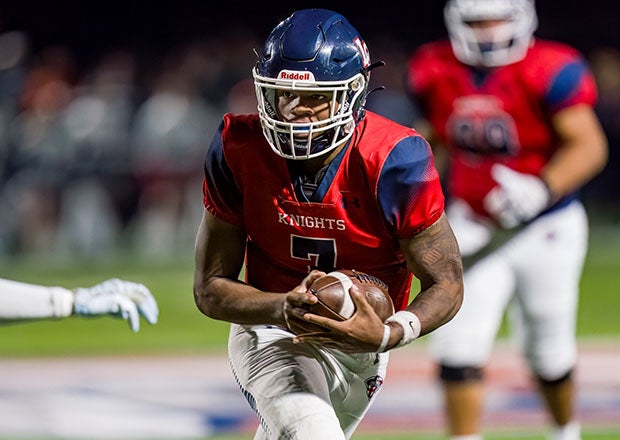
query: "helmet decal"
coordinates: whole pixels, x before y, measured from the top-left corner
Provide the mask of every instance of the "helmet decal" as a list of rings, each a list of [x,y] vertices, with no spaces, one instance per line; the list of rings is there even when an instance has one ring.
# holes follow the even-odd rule
[[[307,81],[316,81],[312,72],[304,71],[299,71],[281,70],[276,78],[281,79],[288,80]]]
[[[354,44],[359,48],[362,58],[363,63],[363,67],[366,68],[370,65],[370,56],[369,51],[364,41],[359,38],[360,37],[355,37],[353,41]]]

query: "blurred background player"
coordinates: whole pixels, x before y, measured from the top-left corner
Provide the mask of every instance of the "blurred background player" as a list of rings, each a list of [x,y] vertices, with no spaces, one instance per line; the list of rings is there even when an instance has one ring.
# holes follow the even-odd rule
[[[358,31],[341,15],[330,10],[312,9],[295,12],[273,29],[266,41],[253,72],[259,114],[226,115],[209,148],[205,163],[204,199],[205,209],[196,240],[194,293],[197,306],[206,316],[230,322],[229,355],[234,376],[261,423],[254,439],[349,439],[379,392],[387,369],[388,350],[407,344],[447,322],[458,310],[462,297],[461,261],[456,240],[444,214],[444,198],[429,144],[416,131],[364,110],[372,66],[367,48]],[[379,278],[387,284],[397,311],[383,323],[357,288],[350,288],[357,310],[350,320],[338,322],[310,314],[302,307],[317,301],[306,289],[315,278],[336,268],[353,268]],[[421,280],[421,290],[409,306],[412,271]],[[319,333],[297,337],[287,329],[290,322]],[[245,261],[245,282],[237,281]]]
[[[596,98],[595,82],[581,54],[567,45],[533,38],[537,23],[534,1],[529,0],[448,0],[444,12],[449,39],[422,45],[410,59],[407,71],[407,89],[426,117],[414,127],[430,126],[439,142],[447,147],[446,169],[442,176],[449,202],[446,211],[459,243],[466,269],[464,305],[453,321],[430,336],[430,349],[440,365],[449,430],[452,439],[481,439],[481,416],[483,405],[483,369],[488,360],[504,311],[511,300],[518,306],[515,316],[524,353],[555,427],[552,438],[566,440],[580,438],[580,428],[574,412],[575,402],[574,371],[577,359],[576,318],[579,282],[587,246],[587,216],[578,198],[579,189],[602,170],[607,161],[607,142],[593,109]]]
[[[91,287],[71,289],[54,286],[45,286],[21,282],[0,278],[0,325],[31,320],[55,318],[65,318],[71,316],[84,316],[91,317],[103,315],[107,315],[127,320],[133,332],[139,332],[140,314],[151,324],[156,324],[158,319],[159,311],[157,303],[149,289],[143,284],[117,279],[108,280]]]

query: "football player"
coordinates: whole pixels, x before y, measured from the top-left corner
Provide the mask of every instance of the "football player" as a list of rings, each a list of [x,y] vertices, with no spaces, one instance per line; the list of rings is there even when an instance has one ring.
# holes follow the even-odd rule
[[[204,196],[205,212],[196,238],[194,294],[198,309],[209,317],[230,322],[229,356],[234,375],[261,423],[254,439],[349,439],[385,380],[389,349],[402,346],[448,322],[457,311],[462,299],[462,268],[457,243],[444,214],[444,198],[429,144],[417,132],[364,109],[372,63],[364,40],[346,18],[336,12],[320,9],[298,10],[275,27],[266,40],[253,71],[259,114],[243,115],[226,114],[208,150],[205,163]],[[318,300],[306,290],[314,279],[334,269],[354,269],[375,276],[387,284],[397,312],[383,323],[356,287],[350,289],[357,311],[349,320],[341,322],[308,313],[304,307]],[[421,280],[421,290],[410,303],[412,272]],[[294,321],[310,331],[296,336],[287,326]],[[237,280],[245,261],[245,279]]]
[[[157,324],[159,309],[156,301],[148,288],[143,284],[117,279],[111,279],[91,287],[71,289],[54,286],[45,286],[4,279],[0,279],[0,324],[52,318],[57,319],[72,316],[91,316],[107,315],[123,319],[129,322],[130,328],[135,332],[139,332],[140,314],[151,324]]]
[[[574,371],[577,359],[576,318],[579,282],[587,246],[587,217],[578,195],[579,189],[602,170],[607,160],[607,142],[593,109],[596,97],[595,82],[583,57],[577,50],[564,44],[532,37],[538,22],[533,0],[448,0],[443,11],[449,38],[420,46],[408,61],[407,88],[422,111],[434,133],[424,133],[434,145],[444,145],[448,154],[444,177],[448,200],[446,212],[457,237],[465,266],[463,306],[454,320],[431,335],[429,346],[441,369],[449,432],[453,439],[480,439],[483,402],[483,369],[488,360],[504,311],[511,300],[515,305],[523,352],[554,424],[554,439],[580,439],[580,428],[575,416]]]

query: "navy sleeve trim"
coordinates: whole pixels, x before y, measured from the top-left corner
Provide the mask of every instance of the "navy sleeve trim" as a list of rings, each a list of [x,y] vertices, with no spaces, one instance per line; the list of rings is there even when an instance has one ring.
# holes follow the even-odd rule
[[[222,122],[213,138],[206,155],[204,166],[205,178],[207,187],[212,199],[215,199],[214,202],[223,203],[229,208],[241,205],[242,196],[229,166],[224,155],[222,137],[223,124]]]
[[[419,136],[410,136],[403,139],[396,144],[386,159],[382,168],[378,184],[377,195],[380,207],[387,222],[397,229],[406,215],[411,203],[417,196],[422,186],[427,182],[432,163],[432,157],[426,140]]]
[[[585,63],[581,62],[574,62],[564,66],[557,74],[553,80],[548,90],[546,97],[548,103],[553,107],[560,105],[572,97],[575,92],[579,89],[579,84],[587,70]]]

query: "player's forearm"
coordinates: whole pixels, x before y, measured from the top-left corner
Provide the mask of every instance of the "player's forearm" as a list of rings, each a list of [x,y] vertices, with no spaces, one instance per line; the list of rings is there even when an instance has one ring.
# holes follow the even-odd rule
[[[608,145],[606,137],[594,112],[591,108],[583,105],[569,108],[564,110],[554,117],[553,124],[563,141],[560,147],[543,170],[541,176],[549,188],[553,196],[557,198],[570,193],[582,187],[600,172],[606,165],[608,158]]]
[[[462,266],[462,261],[457,241],[444,213],[437,222],[405,244],[408,265],[421,283],[421,291],[409,305],[408,310],[414,313],[420,321],[422,335],[430,332],[449,321],[456,313],[460,307],[463,299]]]
[[[408,344],[420,336],[429,333],[452,319],[459,309],[462,302],[463,289],[461,281],[436,283],[422,290],[405,310],[397,312],[386,320],[385,325],[383,339],[379,348],[379,352],[384,347],[388,349],[397,348]]]
[[[282,312],[284,295],[263,292],[237,279],[244,262],[246,235],[242,229],[217,218],[205,210],[197,235],[195,250],[194,298],[199,310],[210,318],[242,324],[285,324]]]
[[[271,293],[261,291],[251,286],[236,280],[220,277],[213,277],[204,283],[196,282],[194,289],[194,294],[196,305],[201,312],[211,318],[241,324],[267,324],[286,325],[283,315],[283,304],[285,295],[281,293]]]
[[[60,287],[47,287],[9,280],[0,279],[0,320],[6,320],[56,318],[67,317],[73,313],[74,295],[72,291],[68,289]]]
[[[591,142],[587,149],[574,145],[567,145],[557,152],[553,159],[545,169],[541,176],[551,191],[552,196],[558,198],[570,193],[582,187],[598,174],[604,167],[607,161],[607,147],[605,142]]]
[[[445,281],[446,282],[437,283],[426,289],[423,289],[414,299],[407,309],[416,315],[420,321],[421,327],[421,335],[429,333],[452,319],[459,309],[462,301],[463,288],[461,283],[455,281],[451,282]]]

